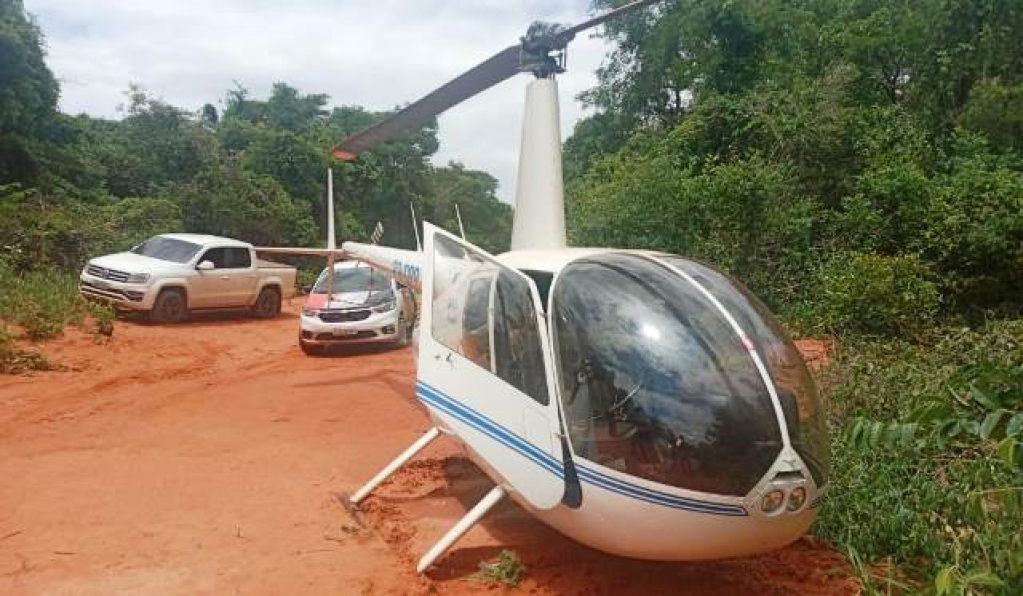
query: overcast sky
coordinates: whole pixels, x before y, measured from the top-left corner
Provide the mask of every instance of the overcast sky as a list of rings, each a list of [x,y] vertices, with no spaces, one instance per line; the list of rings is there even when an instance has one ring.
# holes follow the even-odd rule
[[[196,110],[209,101],[219,106],[235,80],[258,98],[266,98],[274,81],[285,81],[305,93],[327,92],[334,104],[360,105],[372,110],[387,110],[417,98],[518,40],[533,19],[572,24],[589,16],[589,0],[213,0],[202,2],[178,0],[25,0],[26,9],[36,17],[46,37],[49,65],[61,83],[61,108],[64,112],[116,118],[129,82],[139,83],[154,96],[185,109]],[[439,119],[441,148],[434,162],[443,166],[451,159],[490,173],[500,180],[499,197],[513,202],[523,97],[528,77],[520,75],[450,110]],[[569,72],[560,77],[563,138],[585,112],[574,96],[595,84],[594,72],[608,50],[603,41],[584,34],[570,46]]]

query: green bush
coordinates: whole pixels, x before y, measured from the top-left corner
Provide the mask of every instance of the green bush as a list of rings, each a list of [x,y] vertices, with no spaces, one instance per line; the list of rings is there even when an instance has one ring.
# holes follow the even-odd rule
[[[34,370],[49,370],[54,367],[42,354],[32,351],[23,350],[16,346],[12,336],[7,329],[0,327],[0,374],[19,374]]]
[[[50,268],[16,274],[5,262],[0,261],[0,320],[23,327],[26,338],[35,340],[53,337],[60,334],[67,324],[81,324],[89,307],[77,292],[77,281],[73,275]]]
[[[899,336],[916,335],[933,324],[940,305],[940,295],[927,265],[917,257],[850,253],[838,255],[825,263],[819,277],[819,292],[813,293],[809,299],[814,304],[819,324],[832,332]]]
[[[845,346],[838,360],[825,371],[824,386],[830,388],[833,424],[833,477],[817,530],[860,560],[875,561],[892,556],[900,571],[944,593],[983,592],[1018,594],[1023,586],[1023,468],[1023,321],[1000,321],[979,330],[948,329],[934,345],[916,345],[900,341],[873,341]]]
[[[506,549],[501,551],[495,561],[483,561],[479,563],[479,571],[471,577],[477,581],[496,582],[511,587],[517,586],[521,581],[528,570],[515,552]]]

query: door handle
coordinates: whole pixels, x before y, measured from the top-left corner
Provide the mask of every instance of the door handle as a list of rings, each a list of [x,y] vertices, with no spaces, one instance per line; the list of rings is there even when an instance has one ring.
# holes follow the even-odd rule
[[[220,279],[225,280],[230,280],[230,276],[226,275],[222,275],[220,278]]]

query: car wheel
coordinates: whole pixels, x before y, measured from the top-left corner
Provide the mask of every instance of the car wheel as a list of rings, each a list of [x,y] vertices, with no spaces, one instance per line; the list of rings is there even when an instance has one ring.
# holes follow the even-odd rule
[[[279,315],[281,311],[281,294],[274,288],[265,288],[260,291],[253,309],[255,316],[259,318],[273,318]]]
[[[174,289],[166,289],[159,294],[150,313],[150,317],[153,321],[161,323],[177,323],[183,321],[187,315],[187,303],[184,295],[180,290]]]

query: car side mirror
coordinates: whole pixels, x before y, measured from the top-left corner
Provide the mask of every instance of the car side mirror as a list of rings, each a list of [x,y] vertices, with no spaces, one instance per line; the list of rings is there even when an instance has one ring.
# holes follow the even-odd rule
[[[216,268],[213,262],[209,260],[202,260],[196,267],[197,270],[203,271],[212,270]]]

